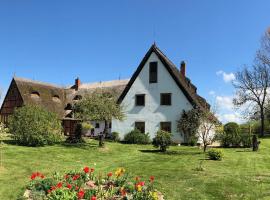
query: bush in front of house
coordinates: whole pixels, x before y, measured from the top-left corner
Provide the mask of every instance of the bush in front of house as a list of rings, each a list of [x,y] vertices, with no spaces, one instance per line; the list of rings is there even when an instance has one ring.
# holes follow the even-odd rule
[[[163,152],[165,152],[167,149],[172,143],[171,137],[171,133],[165,131],[159,130],[156,135],[153,139],[152,145],[153,143],[154,147],[159,148]]]
[[[74,134],[70,135],[69,136],[66,140],[66,142],[72,144],[83,143],[85,142],[82,137],[83,132],[81,131],[83,131],[83,127],[82,123],[77,123],[76,125]]]
[[[223,156],[223,152],[219,149],[210,149],[207,153],[208,156],[210,160],[222,160],[224,155]]]
[[[87,135],[93,127],[91,123],[89,122],[83,122],[82,124],[81,122],[82,128],[82,133],[83,135]]]
[[[142,133],[137,129],[135,129],[133,130],[124,136],[124,141],[129,144],[150,144],[151,142],[150,138],[149,133]]]
[[[117,142],[121,141],[120,140],[120,136],[118,135],[121,135],[117,132],[113,132],[112,131],[111,136],[112,141]]]
[[[219,135],[219,139],[221,143],[222,146],[227,147],[239,147],[241,145],[241,141],[240,128],[238,124],[234,122],[230,122],[224,125],[224,131]]]
[[[42,107],[30,105],[27,105],[22,107],[15,110],[13,115],[11,118],[9,125],[10,132],[13,138],[18,144],[28,146],[39,146],[50,145],[62,141],[63,137],[63,133],[61,123],[56,114],[48,111],[42,108]]]

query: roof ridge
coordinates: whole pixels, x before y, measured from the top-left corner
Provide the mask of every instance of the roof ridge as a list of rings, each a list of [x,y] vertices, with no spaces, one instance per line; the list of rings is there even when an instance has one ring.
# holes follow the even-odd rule
[[[66,89],[66,87],[57,85],[55,84],[48,83],[46,82],[38,81],[26,78],[18,77],[17,77],[12,78],[16,81],[18,81],[30,83],[38,84],[46,86],[53,87],[61,89]]]
[[[155,48],[161,55],[162,53],[162,57],[163,55],[165,59],[176,69],[177,69],[178,72],[180,73],[180,72],[176,65],[162,52],[164,51],[161,51],[159,47],[155,44],[154,43],[153,48]]]

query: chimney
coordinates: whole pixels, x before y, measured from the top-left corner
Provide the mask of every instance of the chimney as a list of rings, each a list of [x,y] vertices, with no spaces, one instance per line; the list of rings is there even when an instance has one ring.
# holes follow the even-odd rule
[[[81,79],[77,78],[75,80],[75,90],[78,90],[81,84],[80,80]]]
[[[185,77],[186,73],[186,63],[183,61],[182,61],[180,66],[180,70],[181,74]]]

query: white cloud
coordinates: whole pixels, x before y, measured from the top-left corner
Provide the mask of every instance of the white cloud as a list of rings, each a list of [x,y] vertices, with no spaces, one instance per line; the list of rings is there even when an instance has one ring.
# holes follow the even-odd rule
[[[243,123],[245,121],[242,117],[240,113],[236,112],[232,112],[230,113],[218,114],[217,116],[219,120],[223,123],[234,122],[239,123]]]
[[[221,70],[219,71],[216,72],[216,73],[218,76],[222,75],[224,82],[228,83],[234,80],[235,80],[235,75],[232,73],[227,73]]]
[[[234,105],[233,104],[233,97],[229,96],[216,96],[216,103],[218,107],[218,109],[222,109],[222,110],[226,109],[227,110],[231,110],[229,111],[233,110]]]

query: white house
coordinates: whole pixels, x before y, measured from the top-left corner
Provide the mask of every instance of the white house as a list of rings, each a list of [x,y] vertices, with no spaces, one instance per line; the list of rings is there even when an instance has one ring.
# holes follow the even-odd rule
[[[183,110],[189,110],[196,106],[208,109],[210,108],[209,104],[201,97],[197,93],[197,89],[185,75],[186,67],[184,62],[181,63],[181,67],[179,70],[158,48],[154,43],[144,57],[119,98],[118,103],[123,106],[126,116],[123,121],[116,120],[112,120],[111,132],[119,132],[121,138],[123,138],[125,134],[136,128],[146,133],[149,133],[151,138],[153,138],[159,129],[165,130],[172,133],[174,142],[185,142],[182,134],[177,131],[177,123]]]
[[[135,128],[140,129],[142,132],[149,133],[152,139],[160,128],[161,129],[172,132],[174,142],[185,142],[181,133],[177,132],[177,123],[183,110],[189,110],[196,106],[205,109],[210,109],[210,105],[201,97],[197,93],[197,89],[185,75],[186,67],[184,62],[181,63],[181,68],[179,69],[161,52],[154,43],[148,51],[142,60],[131,79],[125,80],[116,80],[103,82],[89,83],[83,83],[77,78],[74,85],[66,87],[62,87],[37,81],[22,78],[14,77],[11,82],[10,86],[0,110],[1,120],[7,124],[9,116],[13,114],[14,109],[23,105],[32,104],[36,104],[56,113],[63,122],[64,131],[66,135],[74,134],[76,125],[79,120],[74,119],[73,110],[73,105],[87,94],[94,92],[98,89],[114,91],[119,95],[118,103],[122,105],[126,116],[123,121],[116,120],[112,120],[109,127],[111,132],[119,132],[121,139],[126,134]],[[92,121],[93,129],[85,135],[96,136],[104,130],[104,122],[100,121]]]

